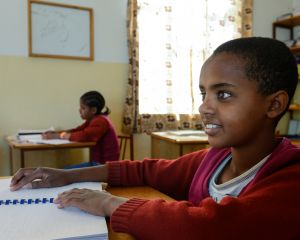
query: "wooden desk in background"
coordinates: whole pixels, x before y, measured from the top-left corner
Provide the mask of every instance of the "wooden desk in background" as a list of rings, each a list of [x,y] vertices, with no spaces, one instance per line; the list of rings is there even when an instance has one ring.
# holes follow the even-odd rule
[[[185,154],[196,151],[200,149],[211,147],[209,145],[207,136],[196,136],[192,135],[188,136],[182,136],[171,134],[168,132],[151,132],[151,157],[156,158],[175,159]],[[291,143],[300,147],[300,139],[291,139]]]
[[[207,136],[193,136],[195,135],[188,136],[184,136],[174,135],[167,132],[151,132],[151,158],[157,158],[174,159],[185,154],[205,148],[209,147],[208,139]]]
[[[37,144],[26,142],[21,142],[16,139],[16,137],[12,136],[6,136],[5,139],[9,147],[9,156],[11,176],[13,173],[13,149],[19,150],[20,152],[20,156],[21,168],[25,168],[25,152],[27,151],[31,151],[52,150],[66,149],[79,148],[89,148],[90,155],[90,159],[88,160],[92,161],[91,156],[91,148],[97,144],[94,142],[70,142],[72,143],[54,145],[50,144]]]

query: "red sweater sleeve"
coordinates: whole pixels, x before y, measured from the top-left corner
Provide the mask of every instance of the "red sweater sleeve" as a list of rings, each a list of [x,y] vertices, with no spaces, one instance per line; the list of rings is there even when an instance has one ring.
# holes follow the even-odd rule
[[[300,235],[299,225],[300,219],[300,164],[298,164],[279,171],[266,178],[247,191],[241,194],[238,198],[230,197],[225,197],[219,204],[210,198],[204,199],[196,206],[187,201],[181,201],[167,202],[163,200],[155,200],[131,199],[119,207],[113,214],[111,218],[111,225],[114,231],[128,233],[132,235],[137,239],[149,240],[158,239],[170,240],[183,239],[195,240],[204,239],[294,239],[298,239]]]
[[[80,126],[72,130],[71,129],[70,141],[87,142],[87,141],[96,142],[106,133],[109,127],[107,120],[102,117],[97,117],[91,120],[91,122],[86,122]]]
[[[77,126],[77,127],[70,130],[66,130],[72,133],[73,132],[80,131],[87,127],[89,124],[87,121],[85,122],[81,125]]]
[[[176,199],[186,199],[188,195],[189,187],[196,171],[199,165],[206,154],[208,150],[203,150],[189,154],[188,154],[175,160],[164,160],[146,159],[142,161],[124,161],[110,162],[108,163],[109,171],[108,183],[112,186],[135,186],[148,185]]]

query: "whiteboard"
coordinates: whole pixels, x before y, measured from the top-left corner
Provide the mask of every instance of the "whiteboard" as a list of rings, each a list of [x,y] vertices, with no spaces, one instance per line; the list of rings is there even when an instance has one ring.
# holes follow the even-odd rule
[[[69,5],[45,2],[34,1],[30,1],[29,21],[30,25],[29,29],[30,38],[29,55],[36,57],[52,57],[71,58],[89,60],[93,60],[93,36],[92,31],[93,21],[93,14],[92,9]]]

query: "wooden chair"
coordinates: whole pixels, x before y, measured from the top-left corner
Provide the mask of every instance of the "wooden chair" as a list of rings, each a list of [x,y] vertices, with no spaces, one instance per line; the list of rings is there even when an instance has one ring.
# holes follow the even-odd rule
[[[120,150],[120,160],[124,160],[125,158],[127,147],[129,145],[129,152],[130,160],[134,160],[134,152],[133,139],[133,135],[118,135]],[[129,141],[129,144],[128,143]]]

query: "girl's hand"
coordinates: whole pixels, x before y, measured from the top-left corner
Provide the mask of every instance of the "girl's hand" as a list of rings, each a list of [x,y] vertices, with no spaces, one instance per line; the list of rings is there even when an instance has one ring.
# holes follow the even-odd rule
[[[10,190],[13,191],[17,190],[23,187],[32,188],[45,188],[63,186],[69,184],[67,176],[67,171],[61,169],[47,168],[22,168],[17,171],[17,172],[13,177],[10,184]]]
[[[50,131],[46,132],[42,134],[42,139],[58,139],[60,138],[60,134],[56,132]]]
[[[60,139],[64,139],[69,140],[71,135],[70,133],[66,132],[61,132],[59,136]]]
[[[94,215],[105,216],[111,216],[115,209],[119,207],[121,204],[125,203],[128,199],[120,197],[115,196],[105,191],[92,190],[88,189],[75,189],[77,188],[64,192],[58,195],[58,196],[54,201],[54,203],[58,204],[58,208],[63,208],[73,206],[71,207],[76,207],[84,211]]]

